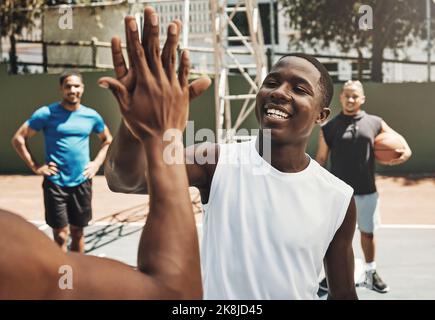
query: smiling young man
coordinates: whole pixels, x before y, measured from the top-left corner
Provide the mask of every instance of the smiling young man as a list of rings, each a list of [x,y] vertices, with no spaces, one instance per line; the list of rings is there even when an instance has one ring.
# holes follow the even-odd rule
[[[355,210],[350,187],[327,172],[305,153],[307,141],[315,125],[323,121],[329,114],[328,106],[332,95],[332,86],[330,78],[323,66],[311,56],[302,54],[284,56],[275,65],[264,81],[257,95],[256,104],[256,115],[260,125],[260,136],[250,142],[219,146],[219,158],[212,178],[208,202],[204,206],[205,218],[203,230],[202,258],[204,294],[206,298],[217,299],[317,299],[317,281],[324,260],[331,287],[329,299],[356,299],[356,294],[353,285],[353,253],[351,244],[355,223]],[[270,143],[270,155],[266,155],[261,148]],[[265,166],[268,170],[254,170]],[[228,158],[237,159],[232,164]],[[243,162],[244,156],[251,160]]]
[[[16,151],[26,164],[35,174],[44,176],[43,187],[46,223],[53,228],[54,241],[66,252],[69,235],[71,235],[71,251],[84,252],[84,234],[83,229],[92,218],[92,179],[104,161],[112,137],[102,118],[96,111],[81,104],[81,99],[84,92],[84,87],[82,76],[77,72],[71,71],[62,73],[59,79],[62,100],[40,108],[20,127],[12,139],[12,143]],[[45,145],[45,164],[37,164],[27,147],[27,141],[41,129],[44,133]],[[92,162],[89,157],[89,137],[91,133],[96,133],[101,141],[101,148],[96,157]]]
[[[185,149],[187,173],[190,185],[198,187],[201,193],[205,213],[201,257],[204,299],[317,299],[318,279],[324,261],[330,286],[329,299],[357,299],[353,277],[354,261],[352,246],[356,217],[352,188],[328,172],[307,155],[305,151],[308,139],[314,126],[324,121],[330,112],[328,108],[333,92],[332,82],[325,68],[314,57],[294,54],[280,59],[265,80],[257,96],[256,114],[260,124],[260,135],[252,141],[238,144],[217,144],[195,145]],[[109,150],[104,172],[112,191],[130,193],[147,193],[146,160],[147,150],[141,147],[140,139],[135,133],[136,129],[126,117],[121,102],[120,107],[125,118]],[[151,36],[146,44],[145,55],[153,57],[159,51],[158,22],[149,27],[144,33]],[[125,72],[116,71],[118,81],[105,79],[118,101],[127,101],[128,93],[118,84],[129,77]],[[201,164],[195,160],[212,154],[215,161]],[[270,145],[270,155],[263,155],[263,145]],[[146,8],[145,17],[156,14],[151,8]],[[121,49],[118,43],[114,51],[114,57],[119,56]],[[264,170],[255,170],[258,165]]]

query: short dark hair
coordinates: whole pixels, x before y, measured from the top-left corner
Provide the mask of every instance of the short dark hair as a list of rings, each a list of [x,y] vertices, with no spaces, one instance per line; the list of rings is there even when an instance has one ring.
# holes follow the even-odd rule
[[[65,79],[71,76],[76,76],[80,78],[83,83],[83,78],[81,74],[78,70],[64,70],[59,77],[59,82],[61,86],[62,86]]]
[[[309,54],[303,53],[291,53],[283,56],[274,64],[273,68],[283,59],[287,57],[297,57],[302,58],[310,62],[320,73],[319,86],[321,91],[323,95],[321,108],[329,107],[334,93],[333,81],[324,65],[318,61],[315,57]]]

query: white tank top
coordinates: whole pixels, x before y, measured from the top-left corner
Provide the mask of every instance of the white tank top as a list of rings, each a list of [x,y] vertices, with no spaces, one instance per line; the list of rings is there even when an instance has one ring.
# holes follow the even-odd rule
[[[274,168],[257,153],[254,140],[242,143],[220,145],[219,159],[212,181],[208,204],[204,204],[203,237],[201,247],[201,261],[204,295],[204,299],[317,299],[318,281],[324,257],[328,247],[345,216],[353,192],[352,188],[331,174],[311,158],[307,169],[296,173],[283,173]]]

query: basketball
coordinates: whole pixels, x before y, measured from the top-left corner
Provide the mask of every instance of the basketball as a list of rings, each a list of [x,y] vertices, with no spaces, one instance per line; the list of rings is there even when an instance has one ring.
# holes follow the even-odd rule
[[[396,149],[403,149],[404,146],[398,135],[394,133],[384,132],[376,136],[374,144],[374,152],[376,160],[381,164],[388,164],[392,160],[399,158],[401,155],[401,153],[397,152]]]

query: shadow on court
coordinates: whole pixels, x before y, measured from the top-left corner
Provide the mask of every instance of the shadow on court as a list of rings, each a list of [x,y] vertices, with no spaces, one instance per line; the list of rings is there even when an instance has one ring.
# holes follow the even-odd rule
[[[402,185],[403,186],[412,186],[421,184],[426,183],[430,183],[435,186],[435,176],[432,172],[428,174],[411,174],[404,176],[391,176],[390,179],[394,182]]]
[[[144,204],[142,205],[138,205],[105,217],[100,218],[93,223],[91,227],[96,230],[85,233],[85,252],[90,253],[109,244],[119,240],[124,237],[129,236],[142,230],[143,222],[146,219],[148,210],[148,204]]]
[[[141,231],[143,227],[139,226],[132,230],[124,224],[120,224],[122,225],[106,226],[102,227],[90,233],[86,234],[85,239],[85,252],[90,253],[97,249],[101,248],[121,239],[123,237],[125,237]]]
[[[143,225],[148,215],[149,207],[148,203],[136,206],[99,219],[92,224],[91,228],[96,230],[85,233],[85,252],[90,253],[96,250],[121,239],[121,238],[129,236],[142,231]],[[192,196],[192,203],[194,214],[197,214],[201,213],[200,195],[198,194]]]

